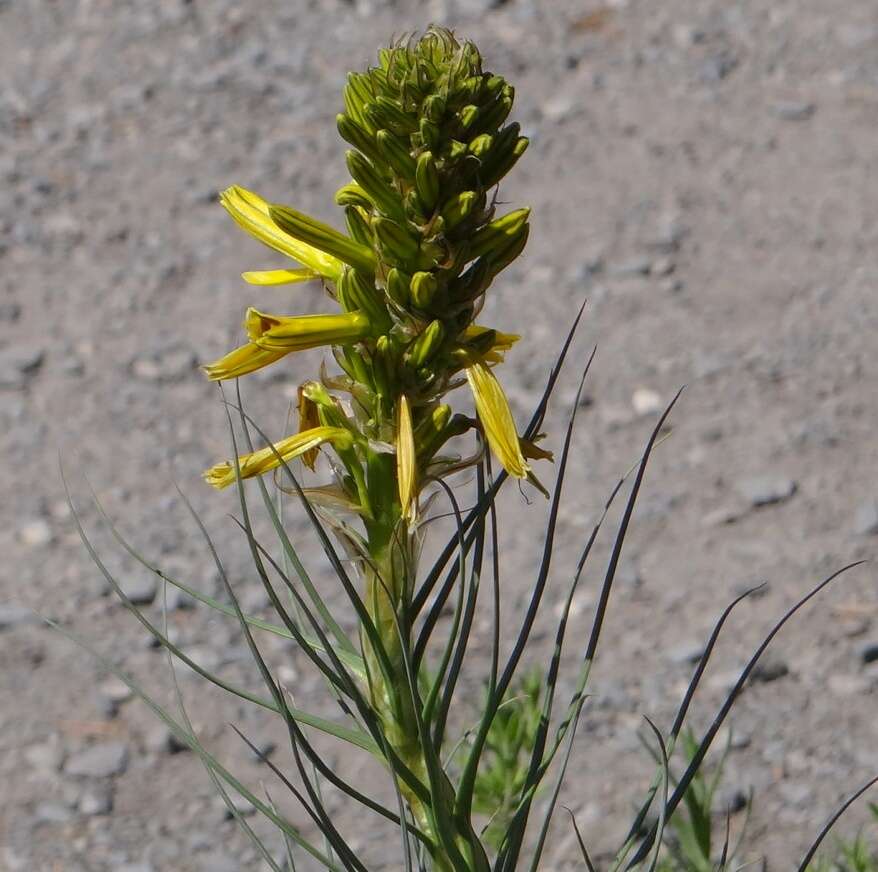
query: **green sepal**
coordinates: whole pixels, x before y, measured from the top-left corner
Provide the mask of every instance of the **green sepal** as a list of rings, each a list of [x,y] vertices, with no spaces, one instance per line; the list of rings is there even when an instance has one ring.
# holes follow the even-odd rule
[[[374,233],[380,246],[395,261],[410,262],[417,256],[419,249],[418,242],[398,222],[376,215],[372,223]]]
[[[408,180],[414,179],[415,174],[415,161],[411,154],[394,134],[387,130],[379,130],[376,135],[376,143],[383,156],[397,174]]]
[[[447,228],[452,229],[463,221],[471,214],[475,205],[479,199],[479,194],[474,191],[463,191],[450,199],[443,208],[441,214],[446,224]]]
[[[530,208],[523,208],[511,212],[493,221],[481,228],[471,237],[467,253],[472,258],[480,256],[502,248],[520,232],[521,228],[525,226],[530,212]]]
[[[438,282],[436,276],[431,272],[424,271],[414,272],[411,281],[410,290],[410,294],[412,301],[416,307],[423,310],[427,309],[430,305],[434,298],[438,289]]]
[[[360,211],[362,207],[352,206],[345,207],[345,219],[349,234],[358,243],[371,247],[373,243],[371,229],[366,219]]]
[[[411,277],[395,267],[390,269],[387,275],[385,290],[389,298],[395,303],[402,308],[408,307],[410,300],[410,290]]]
[[[426,327],[412,344],[409,350],[409,361],[416,368],[420,367],[433,358],[440,349],[445,336],[445,330],[441,321],[435,319]]]
[[[427,119],[435,124],[440,124],[446,111],[446,101],[440,94],[433,94],[424,101],[422,108],[422,112]]]
[[[480,114],[480,110],[478,106],[473,104],[468,104],[461,109],[458,113],[458,117],[461,125],[462,131],[466,132],[473,125]]]
[[[440,190],[440,182],[437,167],[431,151],[424,151],[418,156],[415,173],[415,186],[419,199],[427,211],[432,211],[438,201]]]
[[[346,154],[347,167],[352,176],[372,201],[375,208],[389,217],[400,219],[404,218],[402,202],[398,194],[380,174],[372,163],[358,151],[348,150]]]
[[[350,116],[342,113],[336,116],[337,128],[343,139],[360,151],[367,157],[378,165],[382,164],[382,155],[378,148],[373,135]]]
[[[419,131],[422,143],[424,147],[431,150],[435,150],[439,143],[440,133],[439,126],[427,118],[421,118],[419,125]]]
[[[368,274],[374,274],[376,263],[374,252],[369,248],[353,240],[326,224],[286,206],[269,205],[270,218],[284,231],[290,235],[319,249]]]
[[[359,206],[370,211],[374,209],[375,205],[366,192],[359,184],[351,183],[340,188],[336,193],[334,198],[337,205],[342,206]]]

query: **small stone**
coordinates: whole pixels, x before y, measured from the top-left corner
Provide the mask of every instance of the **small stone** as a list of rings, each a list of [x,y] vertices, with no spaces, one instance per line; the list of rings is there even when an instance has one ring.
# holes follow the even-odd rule
[[[863,664],[869,664],[878,661],[878,642],[874,641],[871,641],[862,646],[860,650],[860,658]]]
[[[123,592],[134,605],[146,605],[152,603],[156,596],[157,584],[155,577],[151,575],[142,574],[135,574],[120,580],[119,584]]]
[[[693,664],[699,661],[704,653],[705,647],[704,643],[695,641],[683,643],[673,647],[667,651],[667,659],[672,663],[676,665],[682,665]]]
[[[20,605],[13,603],[0,603],[0,631],[14,627],[29,624],[35,624],[39,622],[39,618],[32,610]]]
[[[196,366],[197,358],[192,349],[182,345],[172,345],[135,358],[130,365],[131,372],[134,376],[143,380],[161,383],[179,382],[194,372]]]
[[[785,661],[778,658],[762,659],[754,668],[750,677],[752,682],[769,683],[779,679],[789,674],[789,668]]]
[[[712,675],[708,680],[708,686],[712,689],[726,695],[732,692],[740,677],[740,671],[733,671],[729,670]]]
[[[218,852],[212,853],[201,858],[199,867],[202,872],[240,872],[242,864],[225,853]]]
[[[744,478],[737,481],[735,486],[738,491],[749,502],[752,507],[758,507],[781,503],[790,499],[797,492],[797,484],[794,480],[781,476],[769,474]]]
[[[676,266],[673,260],[667,257],[660,257],[651,263],[650,268],[650,275],[657,277],[664,277],[669,275],[674,272]]]
[[[878,535],[878,500],[871,499],[860,505],[856,512],[854,523],[854,531],[856,535],[864,536],[871,535]]]
[[[41,367],[45,358],[45,351],[38,346],[23,343],[0,350],[0,388],[15,389],[20,389],[24,388]]]
[[[49,801],[45,801],[38,804],[34,810],[34,816],[37,823],[56,824],[69,822],[73,817],[73,812],[69,807],[59,802]]]
[[[706,513],[701,518],[701,524],[706,527],[720,526],[733,524],[742,517],[742,513],[739,509],[729,506],[724,506]]]
[[[90,788],[83,792],[79,799],[77,807],[79,812],[86,816],[94,816],[107,815],[112,811],[113,805],[113,797],[112,790],[107,786],[96,786]]]
[[[816,106],[813,102],[795,101],[782,101],[775,104],[772,108],[772,114],[780,120],[801,122],[810,119],[814,114],[816,110]]]
[[[734,814],[743,810],[749,805],[749,797],[747,792],[738,786],[727,786],[721,790],[716,803],[716,810],[719,815]]]
[[[128,748],[124,742],[112,741],[99,743],[74,754],[68,758],[64,767],[64,772],[69,775],[79,777],[105,778],[123,773],[127,767],[128,759]]]
[[[255,807],[250,801],[239,795],[235,795],[229,794],[229,800],[234,808],[240,816],[245,817],[252,816],[256,811]],[[220,798],[218,804],[222,812],[223,819],[227,820],[236,817],[225,801]]]
[[[163,753],[174,754],[190,750],[189,746],[178,738],[173,731],[163,723],[157,723],[155,727],[149,730],[144,739],[144,744],[146,749],[157,753]]]
[[[650,259],[646,257],[637,257],[612,265],[608,271],[608,275],[618,278],[625,278],[643,276],[650,274],[652,264]]]
[[[785,803],[796,808],[805,808],[813,803],[813,785],[809,783],[805,783],[785,781],[781,781],[778,786],[778,790]]]
[[[143,862],[127,862],[115,865],[112,868],[112,872],[155,872],[155,867],[150,863],[145,861]]]
[[[871,691],[872,683],[866,676],[843,673],[830,675],[827,679],[827,686],[830,692],[838,696],[858,696],[866,694]]]
[[[634,410],[637,415],[644,416],[657,414],[664,409],[663,403],[660,395],[655,391],[651,389],[643,387],[638,387],[633,393],[631,402]]]
[[[251,749],[250,754],[253,759],[258,762],[265,762],[277,750],[277,744],[269,739],[262,742],[255,742],[255,751]]]
[[[637,564],[632,560],[625,560],[623,559],[617,568],[615,580],[620,584],[629,588],[640,588],[643,584],[643,577]]]
[[[703,81],[710,83],[718,83],[724,79],[737,67],[738,63],[737,59],[727,51],[723,51],[709,57],[703,62],[700,71],[700,76]]]
[[[44,546],[50,544],[53,538],[52,530],[48,522],[45,519],[39,518],[25,522],[23,526],[18,529],[18,539],[26,546],[31,548]]]
[[[123,703],[132,698],[133,692],[127,684],[119,679],[112,677],[102,682],[98,688],[99,693],[106,698],[114,703],[119,704]]]
[[[168,611],[185,610],[194,609],[197,604],[197,600],[185,591],[175,586],[168,584],[166,588],[166,592],[159,596],[157,600],[159,607],[167,606]]]
[[[25,759],[36,771],[47,774],[57,772],[61,767],[64,757],[63,747],[56,741],[52,740],[29,746],[24,752]]]

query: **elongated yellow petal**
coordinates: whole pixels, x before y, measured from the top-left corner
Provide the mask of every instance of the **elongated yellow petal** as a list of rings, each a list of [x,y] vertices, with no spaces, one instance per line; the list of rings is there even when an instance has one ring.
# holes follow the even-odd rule
[[[287,353],[291,351],[299,351],[331,344],[349,344],[369,336],[371,326],[368,316],[359,311],[326,315],[276,316],[263,313],[251,307],[245,317],[245,328],[251,341],[267,351]]]
[[[209,379],[215,381],[231,379],[250,373],[276,362],[285,356],[289,352],[266,350],[251,342],[234,350],[213,363],[202,367]]]
[[[521,339],[520,335],[504,333],[497,331],[493,331],[495,335],[491,349],[493,351],[509,351],[513,345]],[[465,329],[463,336],[465,340],[472,341],[493,329],[481,325],[473,324]]]
[[[262,286],[270,286],[305,282],[320,278],[320,273],[306,267],[305,269],[285,270],[250,271],[242,273],[242,277],[247,283]]]
[[[303,385],[299,385],[298,393],[299,433],[306,432],[319,426],[320,423],[317,404],[306,395]],[[317,460],[318,451],[315,447],[304,452],[302,458],[306,466],[313,471]]]
[[[306,267],[335,282],[341,274],[343,263],[336,258],[300,240],[296,239],[280,229],[270,217],[268,203],[256,194],[238,186],[232,186],[220,195],[220,201],[239,226],[264,244],[300,262]]]
[[[485,363],[477,362],[466,368],[466,375],[474,397],[477,414],[481,422],[489,446],[509,474],[518,478],[527,478],[530,469],[523,455],[513,417],[503,390],[490,368]]]
[[[238,458],[241,479],[260,475],[277,468],[281,465],[281,460],[287,462],[327,442],[331,442],[340,447],[350,447],[352,440],[350,432],[342,428],[328,427],[318,427],[286,438],[275,444]],[[205,471],[203,477],[209,484],[218,489],[224,488],[236,482],[236,467],[228,462],[222,462]]]
[[[398,488],[403,517],[409,519],[413,518],[416,512],[416,454],[410,407],[406,396],[402,395],[399,400],[397,411],[397,433],[396,456]]]

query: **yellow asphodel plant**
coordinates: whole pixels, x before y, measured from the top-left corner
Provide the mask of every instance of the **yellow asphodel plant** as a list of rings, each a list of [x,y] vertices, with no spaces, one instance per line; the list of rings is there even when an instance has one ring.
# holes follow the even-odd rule
[[[364,602],[381,642],[362,636],[370,702],[380,717],[388,745],[419,783],[434,785],[426,797],[408,783],[400,785],[417,827],[428,840],[435,869],[460,868],[459,855],[468,869],[487,870],[485,853],[469,822],[455,818],[451,784],[434,784],[406,674],[412,642],[406,616],[416,576],[420,491],[464,463],[447,450],[449,441],[476,429],[509,475],[538,484],[527,460],[550,455],[519,437],[509,403],[494,370],[518,338],[474,323],[492,281],[523,249],[529,232],[527,208],[496,216],[492,191],[528,146],[516,123],[506,124],[514,92],[502,78],[483,71],[477,49],[433,28],[418,41],[380,52],[380,66],[349,77],[337,129],[352,147],[346,156],[351,179],[335,196],[344,211],[347,233],[236,186],[224,191],[220,201],[238,225],[261,242],[297,262],[290,269],[244,272],[243,279],[256,286],[317,281],[339,309],[327,314],[294,316],[267,314],[251,307],[245,316],[246,343],[204,368],[210,380],[234,379],[276,363],[294,352],[328,346],[343,373],[302,384],[299,394],[300,432],[230,463],[221,462],[204,473],[207,481],[218,489],[300,458],[313,469],[318,452],[331,448],[339,461],[331,508],[341,505],[360,516],[364,535],[349,542],[365,584]],[[464,383],[471,389],[477,417],[452,412],[445,395]],[[339,536],[349,536],[350,525],[337,525]]]

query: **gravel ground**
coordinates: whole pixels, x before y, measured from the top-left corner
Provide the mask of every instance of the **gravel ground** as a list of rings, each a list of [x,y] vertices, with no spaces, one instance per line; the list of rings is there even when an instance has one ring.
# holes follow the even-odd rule
[[[554,352],[583,298],[590,301],[572,368],[599,346],[583,409],[546,611],[534,656],[548,652],[550,624],[581,543],[611,487],[637,457],[659,410],[685,382],[671,437],[657,451],[633,526],[565,796],[596,856],[613,847],[652,769],[635,736],[647,713],[665,729],[714,618],[735,593],[758,581],[770,585],[737,610],[693,707],[693,724],[704,728],[751,650],[788,605],[831,570],[875,553],[878,542],[878,339],[875,115],[878,108],[878,14],[873,0],[664,0],[617,0],[606,6],[568,0],[438,0],[429,3],[233,0],[6,0],[0,6],[0,437],[5,465],[0,548],[0,870],[212,872],[263,868],[194,760],[88,655],[34,620],[32,608],[82,634],[172,704],[167,662],[109,592],[78,541],[57,471],[60,451],[88,527],[129,593],[156,616],[161,593],[100,529],[84,477],[144,554],[208,592],[219,589],[216,573],[174,490],[177,482],[221,541],[231,576],[253,611],[265,605],[228,518],[235,498],[206,492],[198,472],[227,452],[226,427],[218,393],[195,369],[236,344],[243,307],[315,312],[322,303],[307,290],[247,290],[237,274],[280,262],[235,228],[215,201],[217,190],[236,182],[327,219],[337,219],[330,195],[347,177],[333,121],[347,69],[363,67],[389,36],[439,21],[478,41],[488,62],[517,85],[517,117],[533,142],[502,192],[505,201],[534,206],[528,253],[493,290],[484,320],[526,334],[503,373],[520,420],[533,407]],[[788,868],[842,796],[877,772],[878,601],[875,567],[855,569],[786,628],[735,709],[726,796],[756,791],[748,859],[765,854],[772,868]],[[199,733],[253,786],[269,776],[226,725],[280,741],[262,720],[180,672],[180,683]],[[194,658],[254,687],[257,680],[235,627],[176,597],[169,602],[171,633]],[[510,490],[504,501],[507,622],[511,636],[538,559],[545,505]],[[292,385],[317,369],[316,353],[244,385],[252,414],[280,434]],[[389,833],[328,800],[372,869],[400,867],[380,860]],[[328,712],[319,683],[296,652],[279,646],[269,651],[298,697]],[[587,633],[607,539],[575,605],[574,648]],[[561,815],[543,868],[578,869],[569,825]],[[549,418],[555,447],[576,382],[571,370]],[[360,762],[328,745],[326,758],[354,773]],[[300,518],[289,521],[319,573]],[[851,833],[867,819],[860,806],[841,829]],[[487,649],[473,645],[473,675]]]

